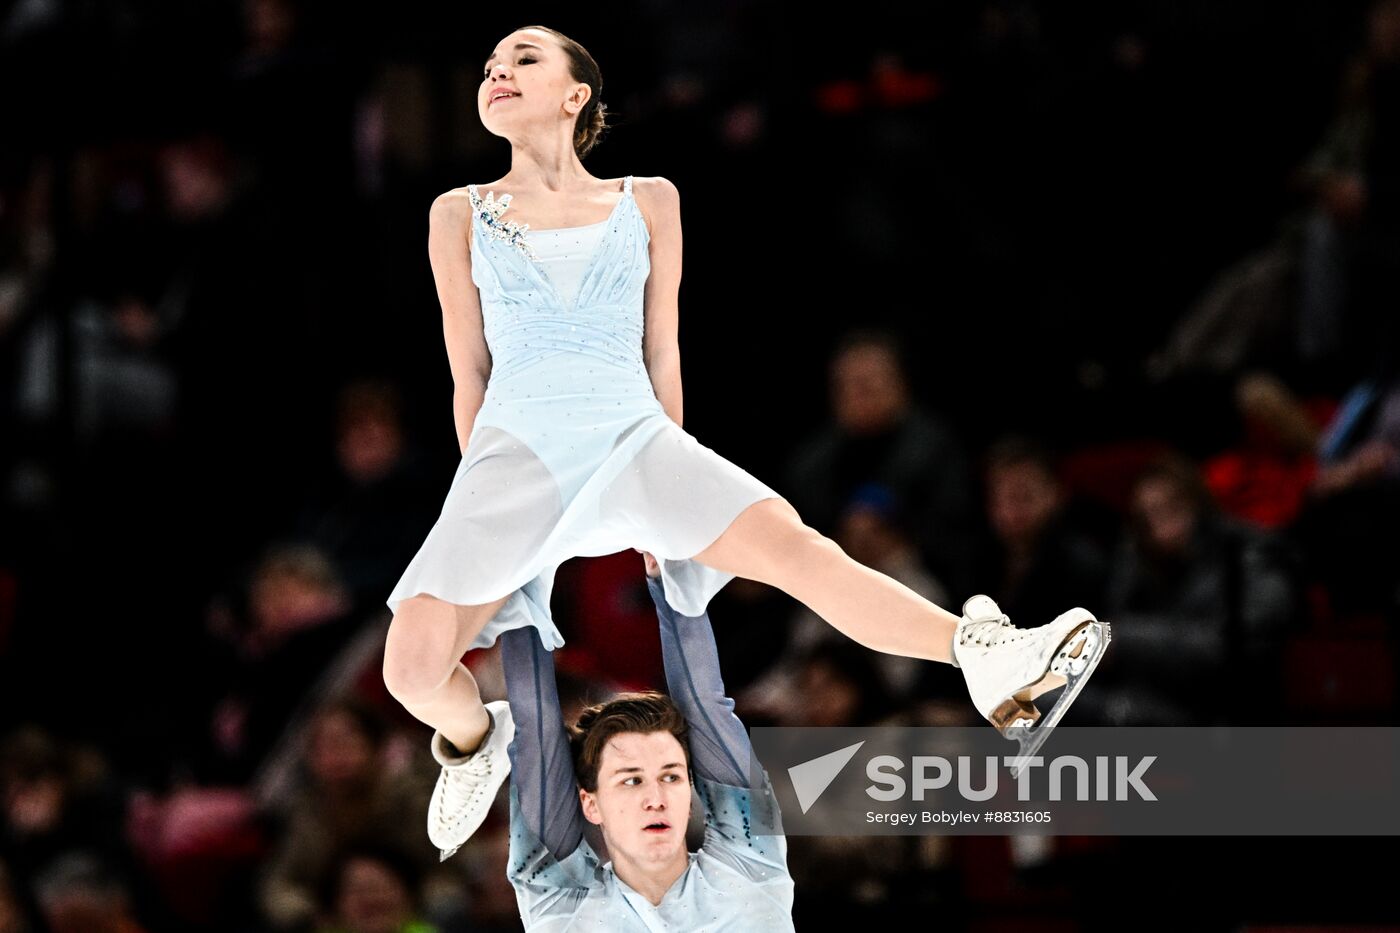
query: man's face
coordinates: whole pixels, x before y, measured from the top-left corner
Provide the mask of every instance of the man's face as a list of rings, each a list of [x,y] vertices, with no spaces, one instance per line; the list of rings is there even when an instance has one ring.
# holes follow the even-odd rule
[[[1163,556],[1176,556],[1184,554],[1190,546],[1195,530],[1198,517],[1188,496],[1180,491],[1173,482],[1162,479],[1146,479],[1140,482],[1134,493],[1133,510],[1143,534],[1143,542],[1149,550]]]
[[[580,798],[585,818],[602,828],[604,839],[615,860],[620,856],[640,866],[659,865],[685,855],[685,832],[690,812],[691,792],[685,750],[672,734],[664,732],[624,733],[614,736],[603,749],[596,794],[580,789]]]
[[[883,348],[875,346],[857,346],[846,351],[835,360],[831,369],[831,389],[835,418],[842,428],[850,434],[861,435],[877,433],[888,429],[906,408],[907,400],[898,362]]]
[[[993,468],[988,477],[989,509],[991,525],[1002,542],[1012,546],[1033,542],[1056,513],[1060,504],[1060,493],[1056,480],[1037,465],[1030,463],[1016,463]]]

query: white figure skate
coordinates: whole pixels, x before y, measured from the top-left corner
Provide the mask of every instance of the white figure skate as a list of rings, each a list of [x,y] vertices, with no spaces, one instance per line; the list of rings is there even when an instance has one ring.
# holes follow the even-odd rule
[[[953,641],[954,662],[962,670],[975,707],[1008,739],[1018,742],[1019,751],[1011,773],[1018,778],[1028,758],[1034,756],[1072,703],[1099,662],[1111,638],[1111,627],[1083,608],[1070,609],[1050,623],[1035,629],[1020,629],[1012,625],[993,600],[980,594],[967,601]],[[1033,702],[1040,695],[1061,686],[1066,687],[1044,717]]]
[[[431,798],[428,817],[428,832],[431,842],[440,849],[440,861],[444,861],[456,852],[479,827],[489,812],[500,787],[510,772],[510,762],[507,750],[514,737],[514,723],[508,703],[502,700],[485,704],[492,724],[476,753],[457,757],[448,753],[445,738],[436,730],[432,739],[432,754],[443,767]]]

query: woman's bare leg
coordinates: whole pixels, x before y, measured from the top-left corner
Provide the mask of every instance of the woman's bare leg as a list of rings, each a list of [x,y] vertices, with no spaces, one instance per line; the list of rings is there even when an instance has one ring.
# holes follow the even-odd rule
[[[418,595],[400,603],[387,635],[383,676],[390,693],[415,717],[436,729],[464,755],[476,751],[489,728],[490,721],[474,678],[460,660],[470,644],[510,596],[486,604],[466,606],[449,603],[428,595]]]
[[[746,508],[714,543],[693,557],[698,563],[777,587],[804,604],[844,634],[866,646],[882,652],[950,663],[951,643],[960,617],[940,608],[897,581],[854,560],[832,540],[806,525],[792,506],[784,499],[765,499]]]

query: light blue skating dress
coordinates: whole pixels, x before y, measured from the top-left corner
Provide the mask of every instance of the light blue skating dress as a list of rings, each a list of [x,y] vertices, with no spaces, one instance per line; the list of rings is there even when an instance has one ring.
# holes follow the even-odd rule
[[[428,594],[458,605],[484,604],[509,594],[508,600],[470,647],[490,646],[502,631],[533,625],[551,650],[565,643],[550,615],[550,597],[556,569],[570,557],[605,555],[632,548],[649,551],[660,561],[665,598],[682,615],[700,616],[715,593],[734,577],[689,560],[713,542],[748,505],[779,493],[700,443],[667,416],[655,394],[643,360],[644,288],[650,271],[648,230],[627,176],[609,220],[587,226],[530,231],[502,217],[512,197],[481,196],[475,185],[468,186],[472,207],[471,271],[480,299],[492,367],[485,396],[439,518],[386,602],[392,610],[412,595]]]

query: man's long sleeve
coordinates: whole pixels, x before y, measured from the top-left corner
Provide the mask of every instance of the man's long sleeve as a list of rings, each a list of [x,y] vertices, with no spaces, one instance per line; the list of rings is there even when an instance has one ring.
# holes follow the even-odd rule
[[[743,724],[734,713],[734,701],[726,695],[719,665],[718,652],[708,615],[693,617],[679,615],[667,603],[660,578],[648,577],[648,586],[657,608],[664,665],[669,694],[689,723],[692,767],[698,776],[729,786],[745,787],[750,785],[749,771],[752,754],[750,741]]]
[[[512,781],[526,825],[556,859],[562,860],[577,849],[582,838],[583,824],[569,745],[558,698],[552,653],[544,648],[533,626],[506,631],[501,636],[501,656],[516,735],[509,749]]]

